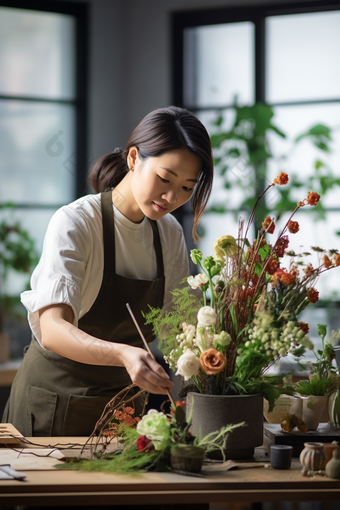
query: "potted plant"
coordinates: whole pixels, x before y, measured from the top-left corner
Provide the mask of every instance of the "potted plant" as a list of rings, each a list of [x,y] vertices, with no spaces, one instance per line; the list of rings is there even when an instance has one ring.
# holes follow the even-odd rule
[[[306,199],[299,202],[276,241],[268,243],[266,236],[275,233],[275,218],[265,218],[255,240],[249,243],[248,237],[249,229],[255,215],[257,205],[264,194],[273,186],[287,184],[288,174],[281,173],[258,198],[245,230],[243,219],[239,223],[239,231],[236,238],[230,235],[221,236],[214,242],[214,256],[203,257],[201,250],[191,250],[192,261],[200,267],[201,273],[188,279],[189,287],[201,289],[203,298],[201,303],[197,297],[190,294],[188,288],[178,289],[173,293],[173,310],[167,313],[153,308],[146,316],[147,323],[152,324],[156,335],[159,339],[159,347],[171,369],[187,381],[181,394],[189,394],[187,412],[190,412],[190,393],[195,392],[195,406],[193,418],[195,435],[201,427],[202,434],[209,433],[209,426],[218,428],[228,415],[239,421],[248,421],[249,425],[244,438],[236,438],[237,430],[233,436],[238,451],[240,443],[246,442],[246,457],[255,449],[248,444],[249,437],[253,435],[253,447],[262,444],[263,423],[262,396],[268,399],[270,411],[275,399],[286,390],[277,386],[278,379],[268,377],[266,372],[277,359],[290,353],[298,356],[303,354],[306,348],[313,347],[307,335],[308,325],[298,321],[297,316],[309,304],[318,301],[318,292],[313,285],[322,273],[340,265],[340,255],[335,249],[324,254],[316,267],[299,259],[294,263],[299,254],[288,250],[289,240],[287,233],[296,234],[300,225],[291,219],[298,209],[307,205],[315,206],[321,197],[315,192],[309,192]],[[228,405],[238,397],[246,397],[246,402],[235,402],[231,411],[224,411],[227,404],[226,396],[230,396]],[[280,260],[284,254],[292,256],[290,269],[282,268]],[[232,451],[232,458],[242,458],[242,452]],[[225,413],[219,422],[219,409]],[[211,293],[208,305],[208,289]],[[244,420],[239,416],[243,410]]]
[[[79,459],[57,466],[61,468],[82,469],[88,471],[107,471],[136,474],[137,470],[150,471],[167,471],[171,470],[197,473],[201,470],[202,464],[207,453],[218,449],[223,456],[228,434],[244,424],[228,425],[201,438],[193,436],[189,430],[191,424],[192,412],[187,420],[183,409],[185,402],[178,401],[171,408],[170,415],[153,409],[141,418],[134,416],[134,408],[123,405],[118,406],[113,413],[112,417],[106,424],[100,432],[100,436],[103,440],[107,439],[105,446],[101,451],[95,450],[96,460]],[[106,452],[107,446],[114,439],[118,439],[120,446],[111,453]]]
[[[318,324],[318,333],[322,340],[322,349],[314,352],[317,361],[309,363],[310,373],[308,380],[301,380],[295,387],[295,391],[302,396],[302,419],[307,425],[309,430],[316,430],[319,424],[323,412],[327,407],[328,396],[339,389],[340,384],[339,369],[332,364],[335,357],[335,352],[332,343],[332,336],[330,341],[325,341],[327,330],[327,325]],[[306,364],[299,363],[301,369],[306,370]]]
[[[11,273],[30,274],[38,259],[34,242],[30,235],[22,226],[20,222],[10,217],[9,220],[5,219],[0,222],[0,362],[4,362],[8,360],[9,344],[8,336],[4,330],[4,316],[10,316],[21,320],[23,315],[18,312],[18,306],[20,302],[19,296],[15,296],[9,291],[8,286],[9,277]],[[5,208],[13,208],[11,204],[6,204]],[[27,281],[25,288],[29,288],[29,281]]]

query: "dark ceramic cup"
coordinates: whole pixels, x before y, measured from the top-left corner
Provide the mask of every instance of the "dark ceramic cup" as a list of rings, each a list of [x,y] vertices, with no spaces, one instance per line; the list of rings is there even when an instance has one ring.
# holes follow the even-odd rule
[[[277,469],[289,469],[291,465],[292,451],[292,446],[286,445],[271,445],[270,448],[270,456],[271,464],[272,468]]]

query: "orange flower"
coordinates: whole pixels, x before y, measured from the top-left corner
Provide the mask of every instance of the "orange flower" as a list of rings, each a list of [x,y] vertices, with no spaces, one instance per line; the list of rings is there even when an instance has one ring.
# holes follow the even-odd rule
[[[290,274],[292,274],[296,279],[299,275],[299,271],[296,265],[293,265],[292,269],[290,270]]]
[[[132,415],[134,414],[134,409],[131,407],[125,407],[124,410],[127,414]]]
[[[288,183],[289,179],[288,174],[282,172],[273,180],[273,184],[284,185]]]
[[[326,254],[323,258],[323,264],[325,268],[328,268],[332,266],[332,262],[328,256]]]
[[[306,276],[307,277],[311,276],[313,274],[314,270],[314,269],[311,263],[307,266],[308,267],[302,270],[305,272]]]
[[[299,328],[303,331],[305,335],[308,334],[309,330],[309,325],[307,323],[303,322],[299,322]]]
[[[210,348],[202,353],[200,357],[200,368],[208,375],[213,375],[218,373],[222,371],[222,370],[226,364],[226,359],[222,353],[213,348]]]
[[[136,424],[136,423],[134,419],[131,415],[125,413],[125,415],[123,419],[125,425],[130,426],[132,426]]]
[[[296,221],[289,221],[288,225],[288,229],[290,233],[294,234],[298,232],[299,230],[299,223]]]
[[[309,289],[307,293],[307,297],[312,304],[313,302],[313,304],[317,302],[319,298],[319,293],[316,289],[312,288],[310,289]]]
[[[308,192],[307,197],[307,203],[312,206],[316,206],[320,199],[320,195],[313,191],[314,192]]]
[[[280,278],[282,282],[285,286],[288,286],[294,283],[295,283],[296,278],[293,274],[284,272],[281,276],[281,278]]]
[[[269,216],[265,218],[265,219],[262,223],[263,228],[267,231],[266,232],[271,234],[274,233],[275,227],[274,219],[273,219]]]
[[[276,258],[275,257],[271,257],[268,262],[266,269],[267,273],[271,275],[274,275],[278,268],[278,262]]]
[[[334,257],[334,262],[336,266],[339,266],[340,264],[340,254],[336,254]]]
[[[175,406],[178,407],[184,407],[186,406],[186,402],[184,401],[178,401],[178,400],[175,402]]]

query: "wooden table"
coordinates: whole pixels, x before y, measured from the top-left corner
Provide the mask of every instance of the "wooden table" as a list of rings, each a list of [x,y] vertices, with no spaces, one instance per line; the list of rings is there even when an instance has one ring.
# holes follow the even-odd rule
[[[112,505],[125,504],[136,505],[167,504],[191,504],[201,505],[220,502],[231,502],[303,501],[340,501],[340,481],[321,477],[307,478],[301,475],[301,466],[298,460],[294,459],[290,470],[275,470],[270,467],[262,467],[224,472],[216,472],[203,477],[184,476],[174,473],[146,473],[137,477],[99,473],[88,473],[64,470],[36,471],[26,471],[27,476],[26,481],[0,480],[0,506],[69,505]],[[59,442],[83,442],[85,438],[32,438],[33,442],[47,445]]]

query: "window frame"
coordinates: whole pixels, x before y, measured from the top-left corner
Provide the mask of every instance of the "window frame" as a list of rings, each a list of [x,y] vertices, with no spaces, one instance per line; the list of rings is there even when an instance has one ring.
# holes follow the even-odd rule
[[[74,15],[76,26],[75,53],[76,68],[75,69],[75,98],[71,100],[63,99],[48,99],[37,96],[17,96],[5,94],[0,94],[0,100],[18,100],[22,101],[72,105],[75,106],[75,146],[76,158],[75,181],[75,194],[74,199],[78,198],[87,192],[86,182],[87,172],[87,155],[88,96],[88,4],[75,2],[66,2],[43,0],[33,0],[28,2],[24,0],[20,0],[4,1],[0,0],[0,7],[6,7],[31,11],[50,12],[60,14]],[[65,204],[38,204],[32,203],[28,204],[16,202],[15,205],[17,209],[56,209]],[[5,206],[3,202],[0,206]]]

